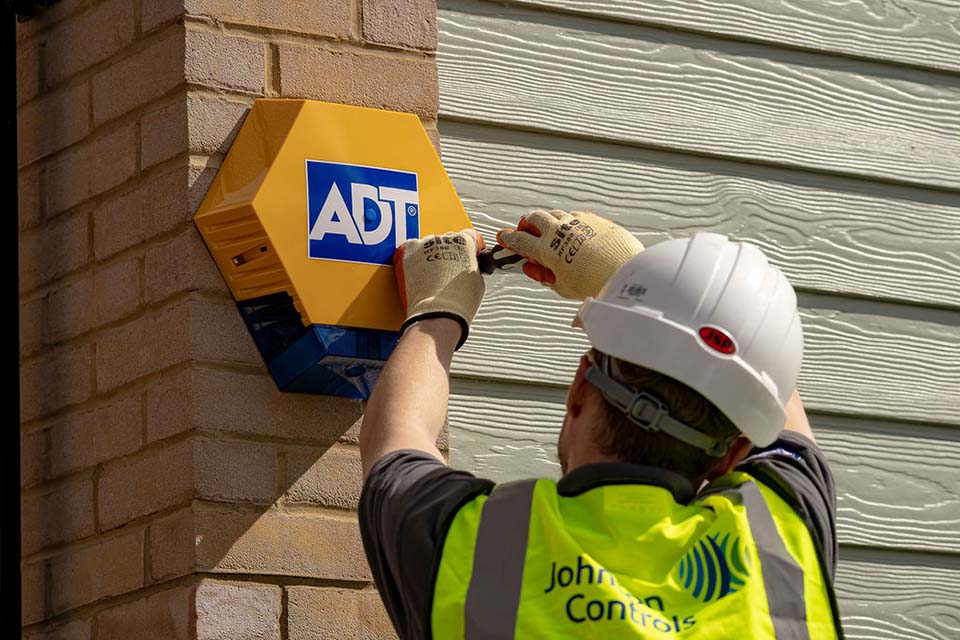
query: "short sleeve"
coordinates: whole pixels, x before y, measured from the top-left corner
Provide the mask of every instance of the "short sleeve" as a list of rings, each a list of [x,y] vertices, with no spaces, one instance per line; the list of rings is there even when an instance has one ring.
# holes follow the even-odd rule
[[[785,431],[778,440],[768,447],[754,449],[736,469],[748,473],[780,493],[795,508],[811,529],[811,534],[821,549],[824,567],[829,571],[831,580],[834,576],[837,554],[836,527],[836,490],[833,475],[822,452],[812,440],[799,433]]]
[[[413,450],[402,450],[389,453],[375,463],[365,481],[359,504],[359,521],[364,548],[377,588],[400,638],[429,638],[430,617],[434,578],[446,533],[455,514],[463,505],[479,495],[490,492],[495,483],[481,479],[467,472],[453,469],[426,453]]]

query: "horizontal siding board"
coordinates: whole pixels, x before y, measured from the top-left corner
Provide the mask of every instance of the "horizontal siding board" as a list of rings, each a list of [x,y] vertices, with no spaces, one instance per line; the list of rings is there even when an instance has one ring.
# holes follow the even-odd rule
[[[832,466],[837,483],[838,537],[842,544],[930,552],[960,553],[960,498],[954,490],[960,483],[960,435],[955,430],[922,425],[845,419],[813,413],[810,417],[818,439]],[[500,482],[531,476],[559,477],[560,471],[556,456],[556,441],[564,414],[564,389],[492,383],[454,379],[450,404],[451,460],[454,465]]]
[[[534,208],[584,209],[598,211],[630,229],[646,244],[700,230],[715,231],[757,244],[798,288],[814,291],[960,308],[960,197],[951,194],[649,150],[441,121],[445,166],[475,224],[490,239],[498,228],[515,225],[521,215]]]
[[[498,8],[478,2],[451,2],[439,13],[441,114],[445,116],[653,147],[952,189],[960,188],[960,79],[913,70],[841,61],[809,53],[573,17]]]
[[[832,3],[819,0],[797,0],[790,2],[770,2],[766,0],[511,0],[511,4],[592,15],[603,18],[705,32],[727,37],[759,41],[825,52],[955,72],[960,71],[960,5],[920,0],[902,0],[881,5],[867,2]]]
[[[957,407],[960,396],[960,326],[825,309],[801,309],[806,351],[798,385],[810,409],[839,414],[960,425]],[[583,332],[569,327],[578,306],[577,302],[559,299],[552,291],[532,283],[522,275],[502,273],[487,279],[485,300],[472,327],[470,338],[454,360],[453,371],[462,376],[513,382],[564,385],[570,383],[578,358],[589,347]]]

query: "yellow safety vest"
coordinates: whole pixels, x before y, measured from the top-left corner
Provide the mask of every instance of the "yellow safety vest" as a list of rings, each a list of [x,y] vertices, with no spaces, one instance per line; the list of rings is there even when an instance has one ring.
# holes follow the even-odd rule
[[[831,640],[842,636],[831,585],[823,572],[812,536],[800,517],[776,492],[745,473],[735,471],[712,484],[692,504],[678,504],[668,489],[644,484],[614,484],[595,487],[575,496],[559,496],[555,482],[544,479],[498,485],[489,496],[477,497],[458,511],[447,534],[435,582],[431,624],[434,639],[539,638],[748,639]]]

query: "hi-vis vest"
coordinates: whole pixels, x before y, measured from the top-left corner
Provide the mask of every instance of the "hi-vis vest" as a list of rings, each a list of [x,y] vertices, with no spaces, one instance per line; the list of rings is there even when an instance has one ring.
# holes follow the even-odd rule
[[[779,495],[743,472],[729,473],[688,505],[678,504],[669,490],[652,485],[616,484],[598,486],[573,497],[559,496],[555,482],[541,479],[498,485],[491,494],[471,501],[456,514],[445,541],[435,583],[431,625],[435,640],[492,638],[721,639],[829,640],[841,637],[831,585],[821,569],[818,553],[807,526]]]

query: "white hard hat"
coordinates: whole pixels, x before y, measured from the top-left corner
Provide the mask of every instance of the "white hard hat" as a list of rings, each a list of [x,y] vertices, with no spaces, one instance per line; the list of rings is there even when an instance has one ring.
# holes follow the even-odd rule
[[[665,241],[648,248],[632,258],[611,277],[596,298],[586,298],[573,325],[583,327],[593,347],[610,356],[651,369],[686,384],[714,404],[756,446],[770,445],[785,426],[784,407],[796,384],[802,360],[803,340],[795,292],[781,272],[753,245],[732,242],[721,234],[699,233],[690,238]]]

